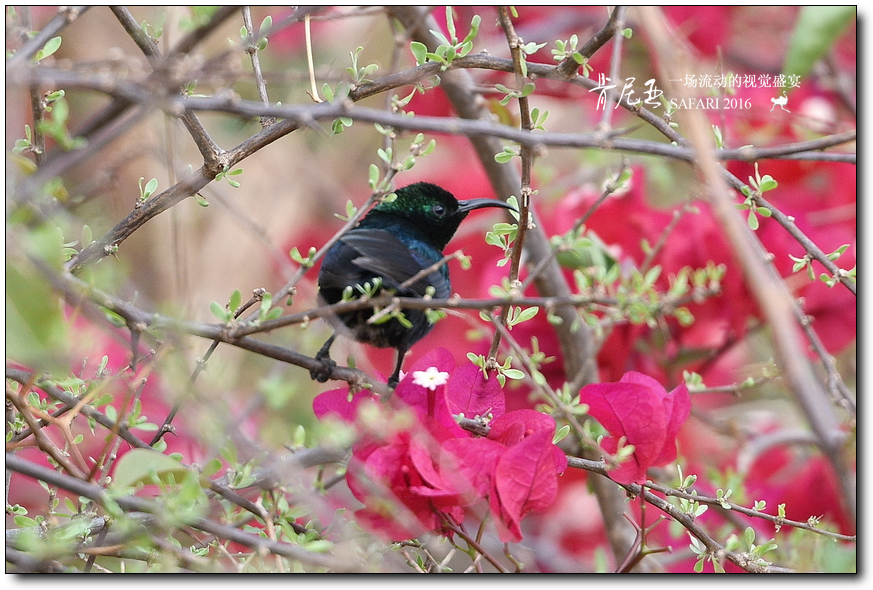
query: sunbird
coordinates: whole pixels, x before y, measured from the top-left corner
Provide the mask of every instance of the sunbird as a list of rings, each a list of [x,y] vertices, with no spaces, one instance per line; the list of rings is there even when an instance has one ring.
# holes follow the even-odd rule
[[[396,199],[380,203],[361,219],[358,225],[344,234],[325,254],[318,277],[319,299],[322,304],[333,304],[351,296],[358,297],[365,293],[373,297],[386,290],[399,297],[423,298],[429,293],[433,299],[446,299],[452,296],[449,269],[445,263],[435,267],[444,257],[443,250],[453,237],[461,222],[473,210],[488,207],[516,208],[502,201],[484,198],[459,201],[449,192],[435,184],[420,182],[396,189]],[[340,333],[356,341],[383,348],[395,348],[397,352],[396,366],[387,383],[392,389],[398,383],[403,359],[412,346],[430,332],[433,326],[422,309],[403,309],[403,318],[391,317],[385,321],[370,321],[375,312],[368,308],[327,316],[335,331],[315,356],[323,366],[310,372],[312,378],[322,382],[326,382],[336,364],[330,357],[329,350],[336,337]],[[408,285],[403,284],[430,267],[435,268]]]

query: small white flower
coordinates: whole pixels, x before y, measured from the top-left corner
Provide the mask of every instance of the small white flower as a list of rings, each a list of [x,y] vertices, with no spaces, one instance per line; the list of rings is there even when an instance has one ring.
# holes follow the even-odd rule
[[[450,373],[440,371],[435,367],[430,367],[425,371],[417,371],[413,372],[413,383],[433,391],[435,390],[437,386],[446,384]]]

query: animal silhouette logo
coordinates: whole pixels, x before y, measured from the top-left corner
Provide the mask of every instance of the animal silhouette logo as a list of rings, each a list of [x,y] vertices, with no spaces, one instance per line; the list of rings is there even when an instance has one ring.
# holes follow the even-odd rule
[[[788,99],[785,91],[783,91],[781,97],[775,98],[770,99],[773,104],[770,113],[777,105],[785,111],[790,113],[790,111],[785,108]]]

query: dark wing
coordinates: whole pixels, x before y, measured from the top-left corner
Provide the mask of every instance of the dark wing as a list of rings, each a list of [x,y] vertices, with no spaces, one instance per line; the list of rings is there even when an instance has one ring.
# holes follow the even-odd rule
[[[341,289],[348,285],[358,284],[370,280],[375,276],[382,277],[384,286],[396,290],[402,295],[423,297],[428,284],[436,288],[435,296],[441,298],[451,296],[448,280],[438,270],[430,273],[402,291],[398,288],[401,284],[438,260],[439,256],[428,256],[421,252],[413,252],[391,232],[378,229],[358,228],[345,234],[325,259],[319,279],[322,288],[329,287]]]

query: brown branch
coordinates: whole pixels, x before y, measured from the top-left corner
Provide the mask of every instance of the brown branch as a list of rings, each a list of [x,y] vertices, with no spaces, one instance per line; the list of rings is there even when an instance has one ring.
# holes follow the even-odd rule
[[[261,68],[256,43],[262,33],[260,30],[256,33],[253,28],[251,17],[251,11],[249,6],[242,6],[242,12],[244,24],[248,37],[246,42],[245,51],[250,57],[258,95],[263,104],[268,105],[269,102],[266,85]],[[261,124],[263,128],[275,123],[275,118],[261,118]]]
[[[74,22],[83,13],[91,7],[87,6],[60,6],[56,15],[46,24],[43,29],[16,51],[14,55],[6,61],[6,72],[8,77],[10,71],[20,67],[34,56],[50,39],[54,37],[62,30]]]
[[[610,79],[617,83],[621,81],[621,66],[623,39],[622,30],[624,26],[624,19],[627,11],[627,7],[621,6],[616,6],[613,11],[610,17],[610,21],[607,26],[611,25],[613,40],[612,53],[610,63]],[[598,125],[598,129],[605,131],[611,127],[611,119],[614,109],[610,108],[615,100],[616,91],[610,87],[605,94],[605,101],[600,123]],[[621,92],[618,97],[621,98]]]
[[[607,22],[602,29],[596,33],[579,49],[579,53],[586,58],[590,58],[602,47],[610,40],[614,38],[615,34],[620,30],[617,21],[619,14],[618,10],[624,7],[616,6],[613,10]],[[557,71],[560,76],[566,78],[570,78],[574,76],[579,68],[579,64],[577,64],[571,55],[562,61],[557,67]]]
[[[340,559],[329,554],[312,552],[297,545],[269,540],[256,534],[247,533],[230,526],[218,523],[210,519],[201,517],[192,517],[189,526],[256,550],[283,556],[313,567],[322,567],[339,572],[355,571],[363,568],[363,564],[352,563],[346,558]],[[85,482],[23,459],[6,452],[6,468],[17,473],[42,481],[69,491],[76,495],[88,498],[101,505],[105,504],[108,499],[106,491],[100,486]],[[116,496],[112,499],[122,509],[128,512],[142,512],[150,514],[159,514],[166,509],[154,501],[134,496]]]
[[[149,444],[141,440],[130,432],[125,424],[110,419],[106,415],[86,403],[79,409],[82,414],[111,431],[117,430],[119,437],[135,448],[149,448]],[[80,400],[53,385],[50,381],[38,379],[33,384],[43,391],[51,398],[65,404],[53,417],[58,417],[78,406]],[[36,377],[25,371],[7,366],[5,370],[5,377],[24,384]],[[22,440],[32,432],[28,429],[23,431],[12,438],[12,442]],[[35,425],[39,428],[46,426],[48,422],[40,421]]]
[[[44,452],[71,476],[81,480],[87,479],[87,475],[80,467],[69,461],[67,457],[37,424],[31,413],[31,409],[24,400],[27,392],[27,384],[24,389],[14,393],[7,385],[5,399],[13,405],[25,421],[34,437],[37,447]]]
[[[520,190],[518,199],[519,207],[516,238],[513,244],[510,256],[509,283],[510,293],[520,291],[519,273],[526,233],[530,225],[531,185],[531,177],[532,161],[534,153],[530,146],[523,145],[520,152],[521,164]],[[525,84],[523,72],[526,66],[522,48],[523,41],[517,34],[511,20],[508,7],[502,5],[498,10],[498,21],[503,30],[512,55],[515,78],[515,92],[521,92]],[[518,96],[520,119],[520,128],[529,133],[532,129],[529,102],[527,96]],[[496,359],[501,337],[501,330],[495,330],[488,354],[486,367],[493,369],[499,365]],[[497,325],[505,325],[512,306],[507,305],[502,307]]]
[[[211,168],[218,167],[222,164],[219,160],[223,150],[212,139],[198,118],[192,113],[186,111],[181,115],[181,119],[198,148],[204,160],[205,166]],[[161,60],[162,56],[158,47],[145,33],[130,13],[125,7],[112,6],[110,8],[124,28],[141,50],[155,66]],[[181,94],[182,88],[177,88],[176,92]],[[216,172],[222,171],[220,167]]]

